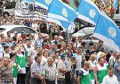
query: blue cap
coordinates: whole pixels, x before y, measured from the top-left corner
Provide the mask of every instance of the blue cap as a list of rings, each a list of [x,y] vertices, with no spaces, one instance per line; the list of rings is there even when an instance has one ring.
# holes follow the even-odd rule
[[[111,53],[115,53],[116,51],[115,50],[111,50]]]
[[[5,46],[6,43],[5,42],[1,42],[1,45],[4,46]]]
[[[58,44],[58,41],[55,40],[54,43],[57,44]]]
[[[37,45],[38,48],[43,47],[41,45]]]
[[[60,56],[61,58],[65,58],[66,57],[65,54],[61,54]]]

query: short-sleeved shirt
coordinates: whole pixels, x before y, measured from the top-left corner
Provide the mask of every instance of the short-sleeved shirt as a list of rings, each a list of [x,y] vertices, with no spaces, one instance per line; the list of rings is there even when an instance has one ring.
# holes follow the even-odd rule
[[[54,54],[55,55],[56,48],[54,51],[52,48],[49,50],[49,52],[52,56]]]
[[[115,61],[116,63],[116,58],[113,56],[112,55],[109,59],[109,63],[110,65],[114,65]]]
[[[34,45],[41,47],[42,47],[42,44],[44,40],[42,39],[36,39],[34,43]]]
[[[31,66],[31,77],[36,78],[34,75],[35,72],[39,74],[40,77],[42,75],[43,67],[43,66],[35,62],[33,62],[33,64]]]
[[[59,78],[65,78],[65,75],[58,70],[60,69],[65,69],[66,71],[66,67],[65,62],[66,61],[60,60],[57,65],[57,69]]]
[[[34,59],[38,52],[36,49],[32,48],[31,48],[29,53],[31,62],[32,64],[35,60]]]
[[[111,78],[109,75],[106,75],[103,79],[103,83],[101,84],[119,84],[116,76],[114,74]]]
[[[66,66],[67,71],[71,71],[71,63],[69,58],[67,56],[65,60]]]
[[[0,66],[0,76],[2,80],[3,80],[7,79],[12,80],[13,77],[12,72],[12,68],[10,68],[8,64],[8,66],[1,65],[3,66]]]
[[[46,79],[51,80],[51,81],[55,80],[57,75],[58,75],[56,65],[55,66],[54,62],[52,66],[48,66],[48,63],[46,63],[46,66],[45,64],[44,69],[46,73]]]
[[[82,63],[82,56],[80,55],[75,54],[75,57],[77,62],[76,67],[77,65],[76,70],[80,70],[82,66],[81,61]]]
[[[118,68],[120,65],[119,61],[118,63],[117,61],[114,65],[114,73],[117,77],[118,81],[120,81],[120,70],[119,72]]]
[[[77,42],[73,45],[75,48],[79,48],[81,45],[81,43]]]
[[[3,59],[5,57],[10,58],[10,53],[5,53],[4,51],[3,55]]]
[[[43,55],[42,57],[41,64],[43,67],[47,62],[47,57],[46,59]]]

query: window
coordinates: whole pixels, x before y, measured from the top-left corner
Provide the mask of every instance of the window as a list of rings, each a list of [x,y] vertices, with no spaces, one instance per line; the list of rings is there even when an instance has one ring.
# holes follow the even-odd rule
[[[22,27],[22,31],[23,31],[28,34],[31,33],[35,33],[35,31],[27,27]]]
[[[21,27],[15,27],[17,28],[13,28],[13,29],[9,31],[12,33],[14,33],[16,31],[19,33],[23,32],[22,31]]]
[[[35,33],[35,31],[27,27],[17,27],[9,31],[12,33],[14,33],[16,30],[18,33],[22,33],[23,30],[24,32],[29,34],[30,33]]]
[[[117,21],[114,22],[119,26],[120,26],[120,21],[119,20]]]
[[[0,28],[0,33],[2,33],[5,29],[6,28]]]
[[[8,2],[5,9],[10,9],[15,8],[16,2]]]
[[[30,29],[29,28],[31,34],[32,33],[36,33],[34,30]]]
[[[99,40],[97,38],[92,35],[94,34],[88,34],[90,35],[86,35],[86,36],[82,38],[85,40]]]

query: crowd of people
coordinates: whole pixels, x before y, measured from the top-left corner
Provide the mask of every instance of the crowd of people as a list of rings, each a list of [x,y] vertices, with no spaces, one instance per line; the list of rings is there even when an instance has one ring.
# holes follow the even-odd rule
[[[82,41],[82,37],[80,36],[77,38],[71,38],[71,40],[67,41],[63,38],[65,37],[55,34],[53,39],[48,35],[44,36],[44,34],[40,33],[42,32],[38,33],[38,37],[35,40],[34,35],[35,34],[28,34],[27,33],[26,38],[23,39],[20,35],[19,37],[17,31],[15,31],[13,37],[11,37],[11,33],[9,32],[8,32],[6,37],[3,33],[1,36],[0,43],[1,41],[0,48],[0,83],[3,84],[120,84],[120,53],[115,51],[114,50],[109,53],[106,52],[104,46],[103,47],[104,42],[100,40],[99,41],[97,45],[93,44],[92,41],[89,45],[89,48],[86,48],[86,43]]]
[[[113,18],[113,15],[117,13],[117,14],[120,13],[120,1],[118,0],[117,0],[118,2],[118,6],[119,7],[115,8],[114,3],[115,0],[90,0],[93,1],[100,10],[105,12],[109,17]],[[75,5],[73,6],[70,5],[71,0],[62,0],[63,2],[69,5],[74,8],[74,6],[75,6],[77,10],[77,6],[78,7],[81,0],[75,0],[73,1]]]
[[[114,6],[114,0],[92,0],[100,10],[103,10],[109,17],[113,18],[113,15],[117,13],[119,13],[120,3],[119,4],[120,1],[118,0],[118,7],[116,9]]]
[[[86,47],[86,43],[81,41],[84,39],[80,36],[76,38],[74,37],[65,38],[65,34],[60,32],[64,30],[61,27],[53,23],[46,23],[45,21],[25,20],[18,20],[13,16],[4,15],[4,16],[0,18],[0,25],[25,25],[30,27],[39,32],[37,36],[37,38],[34,33],[26,34],[23,30],[21,36],[18,36],[18,32],[16,31],[14,32],[14,36],[11,35],[11,32],[7,32],[7,36],[4,35],[6,34],[1,34],[0,37],[0,84],[120,84],[120,52],[117,52],[113,50],[106,52],[106,50],[104,46],[103,47],[104,42],[100,40],[99,40],[98,44],[95,44],[91,41],[88,48]],[[111,0],[111,4],[108,4],[108,0],[106,0],[106,5],[104,5],[102,1],[96,0],[98,1],[94,0],[93,1],[100,9],[105,11],[109,17],[113,16],[115,10],[113,6],[112,0]],[[44,34],[46,33],[47,35]]]
[[[64,30],[62,29],[64,28],[62,28],[58,25],[54,23],[48,22],[47,22],[44,20],[39,20],[25,19],[17,19],[13,16],[8,16],[6,13],[3,18],[2,16],[0,19],[0,26],[3,25],[25,25],[31,28],[36,31],[49,34],[55,33],[59,33]]]

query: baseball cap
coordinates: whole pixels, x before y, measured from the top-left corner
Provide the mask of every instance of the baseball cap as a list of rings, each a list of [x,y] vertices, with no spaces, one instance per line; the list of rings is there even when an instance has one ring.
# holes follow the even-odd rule
[[[16,31],[14,31],[14,34],[19,33]]]
[[[61,58],[65,58],[65,54],[61,54],[60,57]]]
[[[60,39],[65,39],[61,36],[59,36]]]
[[[60,52],[60,50],[58,49],[54,52]]]

